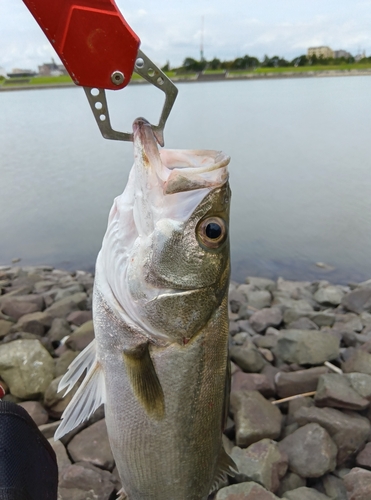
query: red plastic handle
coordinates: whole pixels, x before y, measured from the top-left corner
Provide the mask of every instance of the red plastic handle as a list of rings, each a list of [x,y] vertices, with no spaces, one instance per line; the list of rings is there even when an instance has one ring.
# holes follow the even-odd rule
[[[129,83],[132,75],[140,43],[140,39],[132,30],[123,17],[113,0],[23,0],[53,46],[75,83],[82,86],[116,90],[123,88]],[[124,76],[123,81],[119,78],[121,72]]]

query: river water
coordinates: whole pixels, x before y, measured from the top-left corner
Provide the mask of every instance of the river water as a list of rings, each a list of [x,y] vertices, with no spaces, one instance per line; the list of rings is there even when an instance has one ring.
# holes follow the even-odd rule
[[[221,149],[231,155],[230,177],[233,194],[231,224],[232,276],[241,282],[247,275],[301,279],[326,279],[336,282],[358,281],[371,277],[371,165],[370,132],[371,100],[369,96],[370,77],[351,77],[197,83],[179,84],[179,96],[165,130],[166,146],[172,148]],[[21,258],[21,264],[49,264],[68,269],[92,269],[105,230],[107,217],[113,198],[123,190],[133,159],[131,143],[104,140],[98,130],[82,88],[0,92],[1,119],[0,124],[0,264],[9,264],[13,258]],[[130,131],[132,120],[141,115],[156,122],[162,105],[162,93],[147,85],[134,85],[120,92],[110,93],[109,100],[112,123],[117,129]],[[326,263],[326,268],[316,266],[318,262]]]

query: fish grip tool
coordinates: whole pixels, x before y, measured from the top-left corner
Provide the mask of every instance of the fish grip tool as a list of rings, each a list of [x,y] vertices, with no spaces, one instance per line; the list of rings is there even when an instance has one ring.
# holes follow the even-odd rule
[[[83,87],[99,128],[103,136],[107,139],[133,141],[133,134],[114,130],[111,125],[105,90],[120,90],[128,85],[134,71],[150,83],[154,85],[165,93],[165,100],[158,124],[152,126],[160,144],[164,144],[163,133],[164,127],[177,95],[178,90],[170,79],[139,49],[140,39],[127,23],[113,0],[23,0],[37,22],[56,51],[75,84]]]

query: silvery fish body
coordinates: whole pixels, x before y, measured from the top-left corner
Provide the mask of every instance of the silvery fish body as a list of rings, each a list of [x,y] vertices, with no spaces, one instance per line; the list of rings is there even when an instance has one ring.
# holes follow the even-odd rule
[[[229,250],[228,229],[230,196],[227,168],[230,159],[220,152],[159,150],[150,125],[143,118],[134,122],[134,146],[135,162],[124,193],[116,199],[110,213],[108,225],[96,266],[93,307],[95,339],[72,363],[60,386],[71,388],[87,368],[87,375],[65,412],[55,438],[59,438],[89,416],[103,402],[109,439],[123,487],[121,498],[132,500],[204,500],[234,465],[222,447],[222,432],[226,414],[229,382],[227,293],[229,277]]]

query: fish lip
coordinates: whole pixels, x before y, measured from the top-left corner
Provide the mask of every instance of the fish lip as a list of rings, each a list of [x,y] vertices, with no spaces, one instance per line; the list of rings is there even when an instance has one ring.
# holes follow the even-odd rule
[[[162,143],[161,139],[156,133],[156,132],[152,126],[149,121],[142,117],[139,117],[133,121],[133,131],[134,143],[139,139],[139,141],[143,146],[149,143],[158,143],[161,147]]]

